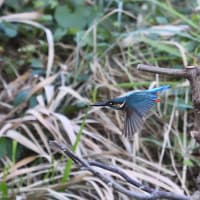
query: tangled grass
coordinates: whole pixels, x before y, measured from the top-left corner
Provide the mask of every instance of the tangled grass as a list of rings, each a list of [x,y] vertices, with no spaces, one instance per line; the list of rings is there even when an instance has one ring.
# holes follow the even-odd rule
[[[148,63],[171,66],[197,64],[194,53],[190,51],[184,43],[184,39],[191,43],[195,41],[198,49],[199,39],[194,39],[195,23],[182,15],[172,7],[158,1],[151,1],[154,6],[158,6],[162,12],[169,11],[173,19],[171,24],[151,26],[144,14],[134,15],[124,5],[124,9],[112,7],[98,20],[93,23],[84,33],[75,44],[68,44],[62,41],[54,43],[52,31],[35,20],[42,16],[38,12],[11,15],[0,17],[5,21],[25,24],[35,29],[41,29],[46,35],[46,42],[48,46],[48,54],[41,57],[45,73],[34,76],[30,69],[25,70],[13,68],[14,78],[5,77],[2,72],[0,77],[1,81],[0,102],[1,112],[0,119],[1,123],[0,134],[1,138],[9,138],[11,142],[11,157],[4,155],[1,159],[2,166],[0,172],[0,190],[3,197],[15,198],[16,196],[31,199],[120,199],[126,200],[128,197],[114,190],[97,177],[93,176],[87,171],[79,170],[71,160],[61,155],[51,148],[48,140],[55,140],[64,143],[75,151],[78,156],[116,166],[120,168],[130,176],[148,185],[177,193],[189,195],[198,189],[194,186],[196,176],[198,172],[195,167],[199,165],[199,159],[193,154],[197,146],[194,139],[188,134],[193,124],[193,117],[189,88],[189,83],[183,80],[174,80],[169,77],[163,77],[140,72],[135,68],[138,63]],[[163,96],[161,101],[147,117],[145,124],[141,131],[134,136],[134,140],[129,140],[121,135],[124,117],[122,112],[107,109],[91,108],[86,105],[97,100],[103,100],[120,95],[132,89],[152,88],[167,83],[173,87]],[[126,33],[116,32],[114,39],[106,44],[99,42],[99,32],[104,24],[113,17],[117,17],[119,25],[123,23],[123,17],[134,21],[133,25],[126,24]],[[16,105],[13,104],[18,94],[22,94],[22,90],[26,92],[25,98]],[[110,172],[99,171],[122,181],[120,177]],[[91,48],[82,44],[92,38]],[[148,3],[141,2],[140,8],[145,10]],[[149,27],[144,30],[137,28],[146,23]],[[152,33],[159,36],[157,40],[151,39]],[[133,190],[129,183],[122,183]],[[102,45],[106,46],[102,52]],[[184,22],[184,27],[179,21]],[[34,105],[30,104],[34,99]]]

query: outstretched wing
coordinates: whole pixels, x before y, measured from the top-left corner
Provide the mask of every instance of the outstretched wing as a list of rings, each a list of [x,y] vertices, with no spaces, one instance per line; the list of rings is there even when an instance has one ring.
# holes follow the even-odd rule
[[[144,122],[143,117],[138,113],[134,110],[132,109],[128,109],[127,108],[126,113],[124,124],[123,135],[126,137],[131,138],[134,134],[136,132],[139,130]]]
[[[126,116],[125,118],[123,134],[128,137],[132,137],[136,131],[137,132],[139,130],[144,122],[144,116],[146,115],[157,100],[157,95],[156,93],[136,92],[127,97],[127,101],[124,110],[126,112]]]

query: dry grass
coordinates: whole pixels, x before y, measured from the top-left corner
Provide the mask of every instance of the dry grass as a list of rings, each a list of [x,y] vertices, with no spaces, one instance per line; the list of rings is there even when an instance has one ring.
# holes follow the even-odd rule
[[[25,153],[25,156],[15,162],[7,157],[2,160],[3,166],[0,173],[0,179],[7,184],[9,196],[24,196],[28,199],[109,199],[129,199],[125,196],[117,192],[87,171],[77,169],[76,165],[72,165],[69,181],[61,182],[66,166],[66,158],[56,153],[49,144],[49,140],[57,140],[71,147],[76,142],[77,136],[84,124],[80,141],[76,150],[77,155],[90,159],[97,159],[109,165],[115,165],[123,170],[130,176],[156,188],[161,188],[167,191],[190,194],[193,190],[188,183],[189,161],[193,158],[191,154],[196,145],[193,139],[187,136],[192,124],[188,120],[192,117],[186,108],[183,112],[179,108],[178,101],[179,95],[177,91],[184,87],[182,95],[187,105],[190,99],[187,82],[176,82],[175,86],[162,97],[162,102],[149,115],[141,132],[136,134],[132,142],[121,135],[124,117],[121,112],[107,109],[92,108],[75,111],[71,117],[63,113],[64,106],[77,104],[81,102],[86,104],[92,101],[101,100],[119,95],[131,89],[144,88],[148,83],[149,88],[155,87],[168,79],[143,73],[136,70],[136,63],[148,63],[152,60],[156,60],[156,55],[148,45],[143,49],[142,39],[149,43],[142,33],[131,38],[131,34],[120,35],[113,45],[115,52],[110,46],[99,57],[98,52],[97,29],[107,18],[120,11],[116,9],[108,13],[86,31],[83,40],[91,34],[93,35],[93,58],[91,62],[84,58],[89,52],[80,46],[69,46],[63,43],[53,43],[51,31],[42,25],[34,21],[36,16],[29,18],[25,15],[16,19],[9,16],[3,19],[20,23],[25,23],[31,26],[42,29],[47,34],[48,54],[45,59],[48,63],[43,66],[46,70],[45,76],[33,77],[28,71],[21,75],[17,70],[15,79],[9,82],[1,76],[1,82],[3,89],[0,93],[0,102],[2,109],[0,117],[1,123],[0,136],[10,138],[32,152]],[[85,71],[91,71],[88,79],[81,84],[72,83],[68,86],[64,82],[67,73],[75,76],[77,72],[76,64],[80,62],[80,75]],[[181,43],[169,41],[164,39],[158,43],[174,47],[180,59],[179,63],[185,66],[188,62],[185,49]],[[12,106],[12,101],[19,92],[26,88],[30,89],[26,100],[16,107]],[[54,51],[54,46],[64,51],[68,50],[72,53],[66,55],[66,61],[61,61]],[[31,109],[28,105],[29,99],[35,95],[37,100],[37,105]],[[131,82],[136,84],[130,84],[128,89],[118,86],[118,83]],[[124,10],[123,15],[133,17],[130,12]],[[115,174],[104,172],[111,176],[123,181]],[[53,65],[53,61],[59,66],[58,70],[54,70]],[[128,183],[122,183],[134,190]],[[83,122],[87,112],[85,124]],[[135,44],[128,47],[127,44]]]

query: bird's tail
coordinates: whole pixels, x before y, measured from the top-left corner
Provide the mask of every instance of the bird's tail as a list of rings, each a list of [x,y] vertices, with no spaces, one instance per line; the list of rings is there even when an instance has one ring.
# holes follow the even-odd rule
[[[161,92],[161,91],[169,89],[171,87],[169,85],[165,85],[160,87],[154,88],[149,90],[149,92],[154,93]]]

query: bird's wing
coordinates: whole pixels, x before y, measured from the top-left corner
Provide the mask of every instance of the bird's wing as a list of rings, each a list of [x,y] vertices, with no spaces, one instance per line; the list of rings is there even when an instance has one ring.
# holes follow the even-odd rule
[[[127,98],[127,103],[124,109],[126,113],[126,117],[125,118],[123,134],[128,137],[130,137],[134,135],[134,133],[138,131],[141,127],[144,121],[143,118],[148,112],[157,100],[157,96],[158,95],[144,92],[137,92],[135,93],[134,93]]]
[[[144,121],[143,122],[143,117],[138,113],[134,110],[132,109],[128,109],[127,108],[126,113],[124,124],[123,134],[126,138],[127,137],[131,138],[134,134],[135,133],[140,129]]]
[[[127,98],[128,103],[129,107],[137,112],[141,117],[145,116],[154,104],[158,100],[157,93],[138,92],[134,93]]]

